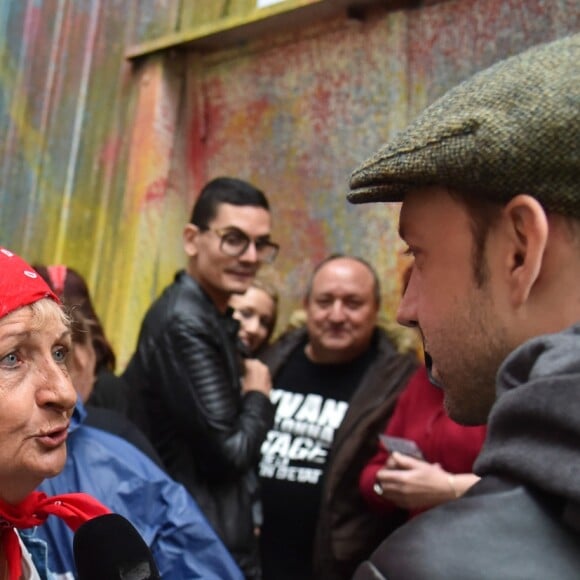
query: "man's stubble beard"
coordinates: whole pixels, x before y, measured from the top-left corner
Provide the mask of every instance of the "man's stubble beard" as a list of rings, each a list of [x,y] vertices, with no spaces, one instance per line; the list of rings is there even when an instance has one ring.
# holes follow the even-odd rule
[[[446,332],[448,340],[443,346],[445,353],[442,366],[437,369],[445,390],[445,410],[452,419],[463,425],[481,425],[487,423],[489,413],[496,399],[496,378],[499,367],[511,350],[508,346],[506,330],[493,315],[494,311],[492,300],[484,284],[484,288],[474,288],[465,303],[466,309],[456,309],[456,314],[447,325]]]

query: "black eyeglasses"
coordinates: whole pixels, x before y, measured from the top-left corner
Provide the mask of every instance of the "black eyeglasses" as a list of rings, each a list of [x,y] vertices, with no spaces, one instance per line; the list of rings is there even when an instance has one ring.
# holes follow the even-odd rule
[[[204,228],[205,231],[210,231],[216,234],[220,239],[220,250],[226,255],[233,257],[238,257],[244,254],[249,247],[250,243],[254,244],[258,258],[265,263],[272,263],[275,259],[279,250],[279,245],[266,238],[260,238],[252,239],[244,232],[236,228],[224,228],[220,229]]]

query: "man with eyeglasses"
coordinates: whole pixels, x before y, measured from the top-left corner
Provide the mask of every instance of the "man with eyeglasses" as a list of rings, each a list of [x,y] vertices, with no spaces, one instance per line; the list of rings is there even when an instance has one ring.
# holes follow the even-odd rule
[[[238,322],[232,318],[228,303],[232,294],[245,293],[262,264],[275,260],[279,246],[270,240],[271,219],[268,201],[263,193],[247,182],[222,176],[209,182],[201,191],[183,235],[184,247],[188,259],[186,269],[177,273],[174,281],[152,305],[144,318],[136,350],[124,375],[132,387],[132,416],[149,435],[170,475],[186,486],[249,580],[260,578],[261,573],[252,512],[256,498],[257,480],[255,470],[262,442],[273,423],[273,408],[270,402],[271,379],[267,367],[255,359],[242,361],[237,348]]]

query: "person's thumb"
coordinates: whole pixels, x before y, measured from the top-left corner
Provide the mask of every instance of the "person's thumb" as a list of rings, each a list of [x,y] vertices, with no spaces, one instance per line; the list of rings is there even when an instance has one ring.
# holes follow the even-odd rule
[[[393,452],[392,455],[394,461],[399,469],[413,469],[416,465],[418,460],[407,455],[397,452]]]

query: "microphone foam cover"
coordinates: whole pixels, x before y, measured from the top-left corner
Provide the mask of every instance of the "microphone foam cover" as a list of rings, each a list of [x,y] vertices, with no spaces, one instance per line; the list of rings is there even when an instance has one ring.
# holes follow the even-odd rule
[[[94,518],[81,525],[75,533],[73,541],[73,548],[78,580],[160,580],[160,576],[155,562],[147,545],[133,525],[125,518],[118,514],[111,513]]]

